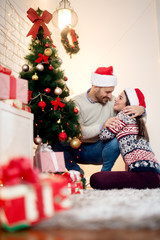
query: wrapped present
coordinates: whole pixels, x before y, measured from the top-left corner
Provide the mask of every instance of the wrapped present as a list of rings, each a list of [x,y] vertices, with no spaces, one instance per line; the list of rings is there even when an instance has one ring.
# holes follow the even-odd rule
[[[0,86],[1,84],[0,93],[0,99],[18,99],[22,102],[27,104],[28,102],[28,81],[24,79],[16,78],[15,77],[11,75],[11,70],[6,68],[3,68],[0,64]]]
[[[63,177],[64,175],[68,180],[68,187],[70,194],[83,194],[83,187],[84,189],[83,180],[82,182],[83,177],[81,175],[79,171],[73,170],[69,170],[68,172],[64,173]]]
[[[29,112],[31,112],[31,108],[25,104],[20,101],[21,100],[15,99],[5,99],[7,100],[3,100],[3,102],[12,106],[19,109]]]
[[[65,167],[64,154],[63,152],[54,152],[51,147],[50,145],[44,144],[39,144],[37,148],[35,154],[35,160],[34,165],[42,172],[48,172],[53,173],[60,172],[64,172],[66,171]]]
[[[56,175],[52,176],[49,174],[42,174],[38,173],[36,169],[32,169],[28,160],[29,159],[19,158],[17,159],[12,159],[8,165],[1,167],[0,175],[0,179],[2,179],[3,185],[0,189],[0,221],[4,229],[10,231],[14,231],[28,227],[36,224],[46,219],[53,217],[57,211],[65,210],[71,207],[71,202],[69,199],[68,186],[68,182],[66,178],[60,175]]]
[[[80,182],[72,182],[68,183],[68,187],[70,192],[70,194],[83,194],[83,185],[82,181],[78,181]]]

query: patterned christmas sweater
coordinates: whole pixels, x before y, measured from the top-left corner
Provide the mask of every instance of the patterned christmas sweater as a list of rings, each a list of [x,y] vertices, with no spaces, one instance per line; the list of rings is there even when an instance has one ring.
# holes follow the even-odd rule
[[[126,166],[126,170],[131,171],[137,172],[142,171],[147,171],[156,172],[160,174],[160,166],[151,148],[150,144],[147,140],[142,137],[141,138],[137,140],[138,128],[136,124],[136,119],[134,118],[130,119],[128,115],[125,115],[121,112],[119,112],[117,116],[119,117],[119,122],[117,126],[113,128],[106,128],[101,130],[100,137],[101,140],[107,140],[112,139],[116,136],[119,143],[119,145],[120,151]]]

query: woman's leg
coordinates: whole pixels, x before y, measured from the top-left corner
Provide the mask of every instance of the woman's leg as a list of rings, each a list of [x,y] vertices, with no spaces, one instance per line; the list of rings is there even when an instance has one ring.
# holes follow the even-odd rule
[[[152,172],[129,172],[121,171],[109,172],[103,171],[105,172],[98,172],[92,175],[90,179],[90,184],[92,188],[101,190],[114,189],[133,188],[137,189],[154,188],[156,188],[160,186],[160,175],[156,173]]]

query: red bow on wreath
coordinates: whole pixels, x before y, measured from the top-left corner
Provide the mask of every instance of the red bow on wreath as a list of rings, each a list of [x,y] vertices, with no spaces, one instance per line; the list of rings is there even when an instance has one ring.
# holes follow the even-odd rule
[[[57,110],[58,106],[62,108],[66,105],[60,101],[62,100],[58,97],[57,98],[55,101],[51,101],[51,104],[54,106],[54,110]]]
[[[41,25],[44,31],[44,36],[46,39],[47,35],[51,40],[50,32],[45,23],[47,23],[48,24],[52,18],[52,14],[50,13],[46,10],[43,12],[42,16],[39,16],[33,8],[30,8],[27,12],[28,15],[27,16],[34,24],[28,33],[27,36],[32,35],[33,37],[33,39],[35,39],[37,35],[40,25]]]
[[[40,53],[37,55],[40,57],[35,60],[36,63],[40,63],[43,59],[44,63],[48,64],[49,63],[48,60],[49,56],[46,56]]]
[[[74,29],[70,29],[70,33],[72,38],[73,43],[76,42],[77,42],[77,38],[75,32],[75,30]]]

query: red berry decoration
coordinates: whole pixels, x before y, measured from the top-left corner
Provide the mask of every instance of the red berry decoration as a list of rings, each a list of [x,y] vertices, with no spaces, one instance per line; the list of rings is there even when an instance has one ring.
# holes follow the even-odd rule
[[[77,108],[75,107],[73,111],[76,115],[78,112],[79,112]]]
[[[45,46],[47,48],[51,47],[50,46],[49,43],[46,43]]]
[[[43,111],[46,106],[46,103],[44,101],[40,101],[38,104],[38,106],[42,108]]]
[[[50,65],[48,69],[51,70],[53,70],[54,69],[52,65]]]
[[[64,79],[66,81],[69,79],[65,76]]]
[[[65,141],[67,138],[67,134],[65,132],[61,132],[59,135],[59,140],[61,141]]]
[[[51,89],[50,88],[46,88],[44,91],[44,92],[49,93],[51,92]]]

